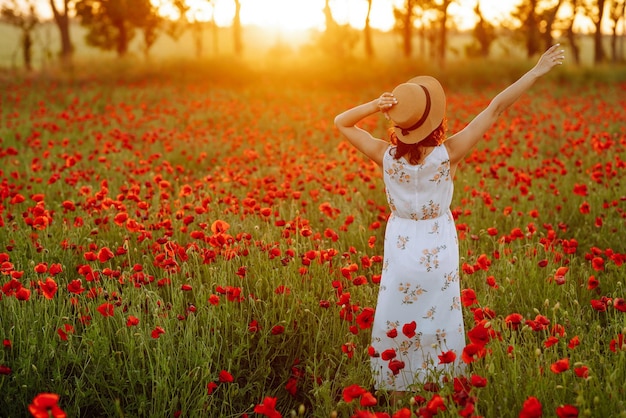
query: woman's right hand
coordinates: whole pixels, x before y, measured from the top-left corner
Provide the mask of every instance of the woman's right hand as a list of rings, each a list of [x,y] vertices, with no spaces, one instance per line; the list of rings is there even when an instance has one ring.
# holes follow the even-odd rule
[[[389,92],[384,92],[377,100],[377,106],[380,112],[384,114],[387,119],[389,119],[388,112],[391,107],[397,103],[397,99],[393,95],[393,94]]]

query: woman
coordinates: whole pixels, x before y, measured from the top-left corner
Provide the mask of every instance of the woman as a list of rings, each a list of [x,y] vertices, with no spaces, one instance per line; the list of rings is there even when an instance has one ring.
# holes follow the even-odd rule
[[[376,312],[372,330],[372,346],[375,352],[370,359],[376,388],[390,391],[396,399],[412,389],[413,385],[441,379],[444,373],[458,373],[462,371],[460,357],[466,342],[460,300],[458,241],[454,222],[449,208],[453,191],[453,179],[458,165],[503,112],[542,76],[564,60],[564,52],[557,44],[548,49],[533,68],[494,98],[487,107],[461,131],[445,139],[445,93],[438,81],[430,76],[416,77],[373,100],[343,112],[335,118],[335,125],[351,144],[382,167],[387,198],[391,211],[385,232],[384,259]],[[356,126],[359,121],[379,111],[392,121],[391,145]]]

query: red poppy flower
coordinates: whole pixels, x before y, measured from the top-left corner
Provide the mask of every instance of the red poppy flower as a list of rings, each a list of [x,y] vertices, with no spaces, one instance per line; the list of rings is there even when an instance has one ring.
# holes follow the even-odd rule
[[[400,370],[401,370],[405,367],[405,363],[401,361],[394,359],[389,362],[388,366],[391,371],[395,375],[399,374]]]
[[[583,184],[579,184],[577,182],[574,186],[573,191],[574,194],[581,196],[583,196],[583,197],[588,195],[587,185]]]
[[[524,402],[522,406],[522,410],[520,411],[519,418],[540,418],[543,414],[542,407],[541,403],[536,397],[530,396]]]
[[[59,274],[63,271],[61,264],[57,263],[53,263],[55,264],[50,265],[49,271],[52,276],[55,276]]]
[[[114,257],[114,253],[107,247],[104,247],[100,249],[98,253],[97,258],[99,262],[104,263],[108,261]]]
[[[515,330],[517,330],[521,324],[523,320],[523,316],[521,314],[517,313],[512,313],[505,317],[505,325],[509,328]]]
[[[254,412],[265,416],[269,418],[280,418],[283,416],[275,409],[276,405],[277,398],[265,397],[261,404],[257,404],[254,408]]]
[[[48,277],[44,282],[40,281],[38,281],[39,288],[46,299],[53,299],[56,293],[58,288],[56,282],[50,277]]]
[[[569,358],[566,358],[559,360],[552,364],[550,368],[550,370],[554,373],[558,374],[568,370],[569,368]]]
[[[574,373],[575,373],[577,377],[583,378],[587,378],[589,375],[589,370],[587,366],[580,366],[574,368]]]
[[[600,257],[594,257],[592,260],[592,268],[597,271],[603,271],[604,269],[604,259]]]
[[[28,407],[29,412],[36,418],[47,418],[51,417],[56,418],[64,418],[68,415],[58,406],[59,395],[51,393],[41,393],[36,396]]]
[[[414,337],[416,334],[416,327],[417,325],[415,321],[412,321],[412,322],[404,324],[402,328],[402,332],[406,337],[410,339]]]
[[[599,282],[593,275],[589,277],[587,287],[588,290],[592,290],[598,287],[599,283]]]
[[[360,405],[364,407],[371,407],[377,405],[377,400],[370,392],[366,392],[361,396],[360,401]]]
[[[475,292],[473,289],[468,288],[466,289],[462,289],[461,294],[461,302],[464,307],[468,307],[473,305],[477,303],[477,300]]]
[[[126,324],[127,327],[136,326],[139,324],[139,318],[136,317],[132,315],[129,315]]]
[[[447,409],[445,405],[444,399],[438,394],[434,394],[431,399],[430,399],[426,405],[426,410],[432,414],[437,414],[439,410],[440,411],[444,411]]]
[[[568,344],[568,348],[570,349],[574,349],[575,348],[580,344],[580,340],[578,336],[573,336],[575,337],[571,338]]]
[[[548,337],[544,343],[544,345],[547,349],[548,348],[558,343],[559,339],[557,337],[551,336],[549,337]]]
[[[467,364],[469,364],[476,360],[485,356],[486,352],[483,346],[475,343],[471,343],[464,347],[462,354],[462,360]]]
[[[558,418],[577,418],[579,413],[577,408],[575,406],[571,405],[562,405],[556,408],[556,413]]]
[[[480,270],[488,271],[491,264],[492,263],[490,259],[484,254],[480,254],[478,258],[474,267],[475,270],[477,266]]]
[[[105,317],[109,317],[114,315],[114,305],[110,303],[104,303],[99,306],[98,306],[97,310],[101,315]]]
[[[374,319],[375,310],[369,307],[365,307],[362,311],[356,318],[357,323],[360,329],[366,329],[371,327]]]
[[[390,360],[396,357],[396,353],[395,349],[386,349],[388,350],[384,350],[381,354],[381,358],[386,361]]]
[[[411,410],[406,407],[403,407],[403,408],[397,411],[392,417],[393,418],[411,418],[412,414]]]
[[[593,309],[597,311],[602,312],[606,311],[607,309],[608,304],[611,303],[611,299],[606,297],[602,297],[600,300],[592,299],[590,302]]]
[[[208,395],[212,395],[215,390],[216,390],[218,386],[217,383],[213,382],[209,382],[207,385],[207,393]]]
[[[626,348],[624,344],[625,343],[625,339],[623,334],[619,334],[616,338],[611,340],[610,345],[609,347],[612,352],[616,353],[625,349]]]
[[[590,204],[586,201],[582,203],[579,208],[579,212],[582,214],[589,214],[590,212]]]
[[[450,351],[442,352],[442,354],[438,355],[439,360],[439,364],[446,364],[454,362],[456,358],[456,353],[452,350],[448,350]]]
[[[278,335],[284,333],[285,328],[281,325],[276,325],[272,327],[271,332],[272,335]]]
[[[474,374],[471,377],[471,385],[475,387],[486,387],[486,386],[488,382],[487,378]]]
[[[388,338],[393,338],[397,337],[398,333],[396,328],[391,328],[393,329],[388,330],[386,334]]]
[[[30,298],[31,291],[25,287],[21,287],[15,292],[15,296],[18,300],[23,301],[28,301]]]
[[[345,353],[348,357],[349,358],[353,358],[355,348],[355,344],[352,342],[347,342],[349,343],[344,343],[341,348],[343,353]]]
[[[621,312],[626,312],[626,301],[622,298],[617,298],[613,299],[613,304],[614,308]]]
[[[232,375],[227,371],[225,370],[221,370],[219,374],[219,381],[222,383],[230,383],[234,381],[234,379]]]
[[[561,285],[565,283],[565,276],[569,269],[568,267],[559,267],[556,271],[554,278],[555,282],[559,285]]]
[[[43,273],[47,272],[48,268],[47,263],[39,263],[34,267],[34,271],[39,274],[43,274]]]
[[[356,384],[354,384],[344,388],[342,394],[343,398],[346,403],[350,403],[352,400],[360,398],[361,396],[367,392],[367,390]]]
[[[259,331],[261,327],[260,326],[257,320],[252,320],[248,325],[248,331],[252,333]]]
[[[156,326],[152,331],[151,333],[151,337],[154,339],[158,339],[162,334],[165,334],[165,330],[161,327],[160,326]]]
[[[482,346],[484,346],[496,335],[494,330],[490,327],[488,327],[488,323],[485,319],[477,324],[467,332],[468,337],[472,343]]]
[[[82,281],[79,279],[75,279],[68,283],[67,288],[70,293],[76,294],[80,294],[86,290],[82,287]]]

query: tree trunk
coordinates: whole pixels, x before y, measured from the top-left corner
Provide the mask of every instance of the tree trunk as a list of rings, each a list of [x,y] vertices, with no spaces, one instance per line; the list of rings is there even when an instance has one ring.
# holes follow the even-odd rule
[[[23,59],[25,68],[29,71],[33,70],[32,69],[32,47],[33,43],[31,34],[31,30],[24,30],[22,37]]]
[[[236,55],[241,55],[243,51],[242,34],[242,29],[241,24],[240,13],[241,5],[240,0],[235,0],[235,13],[233,23],[234,48]]]
[[[119,57],[122,57],[126,55],[128,48],[128,36],[126,24],[123,20],[116,23],[116,27],[118,31],[117,47],[116,49]]]
[[[604,51],[602,43],[602,37],[601,25],[604,13],[605,0],[597,0],[598,14],[596,19],[594,19],[595,30],[594,37],[594,63],[598,64],[605,60],[605,56]]]
[[[577,66],[580,65],[580,50],[576,39],[574,30],[573,29],[574,19],[572,18],[570,23],[567,29],[567,38],[571,47],[574,60],[574,62]]]
[[[368,7],[365,21],[364,32],[365,52],[367,57],[370,58],[374,56],[374,52],[372,42],[370,22],[370,17],[372,5],[372,0],[368,0]]]
[[[405,57],[408,58],[412,55],[412,28],[413,6],[413,0],[407,0],[406,4],[407,6],[403,27],[403,52]]]
[[[213,52],[216,57],[219,53],[219,29],[214,19],[214,17],[211,22],[212,35],[213,47]]]
[[[192,25],[192,33],[194,41],[195,50],[196,58],[201,58],[203,53],[203,45],[204,31],[203,22],[194,21]]]
[[[531,0],[529,3],[529,13],[527,17],[525,26],[527,33],[526,45],[527,49],[527,57],[532,58],[539,50],[539,39],[538,34],[536,9],[537,5],[537,0]]]
[[[562,4],[562,0],[558,0],[557,4],[551,9],[547,11],[546,20],[546,27],[545,31],[543,35],[544,43],[544,49],[547,49],[554,44],[554,39],[552,36],[552,29],[554,25],[555,20],[559,10]]]
[[[442,14],[441,19],[438,46],[438,61],[441,67],[445,66],[446,51],[447,45],[447,16],[448,18],[447,9],[451,2],[450,0],[444,0],[442,7]]]
[[[62,14],[56,7],[55,0],[50,0],[50,4],[52,9],[55,22],[60,32],[61,46],[60,54],[62,63],[64,67],[70,66],[71,64],[73,52],[73,46],[71,41],[68,8],[69,0],[63,0],[64,8]]]

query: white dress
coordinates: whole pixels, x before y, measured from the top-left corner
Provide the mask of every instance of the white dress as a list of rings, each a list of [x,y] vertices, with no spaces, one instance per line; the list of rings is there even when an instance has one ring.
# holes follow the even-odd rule
[[[383,159],[384,181],[391,213],[386,226],[382,275],[372,331],[372,343],[375,353],[371,358],[371,365],[376,388],[399,391],[410,391],[413,385],[440,381],[444,373],[458,373],[462,371],[461,356],[465,343],[465,336],[460,297],[458,239],[450,207],[453,191],[449,157],[445,145],[439,145],[418,165],[412,165],[402,158],[397,160],[392,157],[396,147],[388,147]],[[441,363],[439,356],[451,350],[456,356],[455,361]]]

